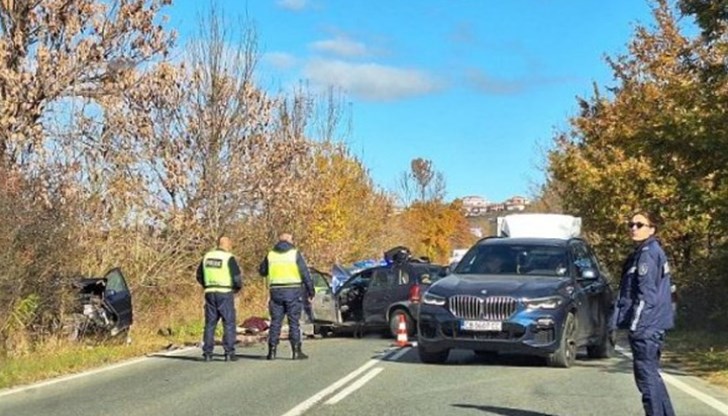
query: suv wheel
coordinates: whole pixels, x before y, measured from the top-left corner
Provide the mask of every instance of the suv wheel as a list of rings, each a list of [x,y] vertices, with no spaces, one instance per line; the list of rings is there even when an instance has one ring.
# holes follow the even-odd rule
[[[415,326],[413,318],[405,310],[401,309],[397,309],[391,312],[389,321],[390,333],[392,337],[396,339],[400,320],[400,316],[404,316],[404,319],[407,330],[408,337],[413,337],[415,330]]]
[[[614,354],[614,349],[615,345],[614,332],[609,330],[605,324],[605,327],[601,338],[598,345],[591,345],[587,347],[587,353],[589,358],[611,358]]]
[[[576,342],[576,320],[573,313],[569,313],[566,318],[560,342],[559,347],[555,352],[548,357],[548,365],[554,367],[568,368],[574,363],[577,351]]]
[[[442,351],[432,352],[427,351],[421,344],[418,344],[418,353],[420,361],[424,363],[431,364],[442,364],[447,360],[449,353],[447,349]]]

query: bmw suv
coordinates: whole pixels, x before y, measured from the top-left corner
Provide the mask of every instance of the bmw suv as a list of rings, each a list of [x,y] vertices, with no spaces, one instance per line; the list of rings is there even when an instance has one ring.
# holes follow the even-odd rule
[[[483,238],[466,253],[452,274],[433,284],[423,295],[418,318],[418,351],[421,361],[427,363],[445,363],[451,349],[467,349],[479,353],[500,353],[544,356],[550,366],[568,367],[573,364],[578,348],[585,347],[590,358],[608,358],[613,352],[613,341],[608,324],[612,306],[613,294],[605,273],[587,242],[580,238],[515,238],[505,236]]]

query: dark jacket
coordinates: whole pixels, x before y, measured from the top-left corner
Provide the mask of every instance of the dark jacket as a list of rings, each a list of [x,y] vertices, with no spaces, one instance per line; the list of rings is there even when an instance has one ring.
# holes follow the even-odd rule
[[[238,292],[242,289],[243,283],[243,279],[241,270],[234,256],[231,256],[228,262],[228,267],[230,271],[233,284],[233,291]],[[196,273],[196,277],[197,281],[200,285],[204,287],[204,270],[203,272],[204,265],[202,260],[198,265]]]
[[[314,288],[308,267],[300,251],[297,252],[296,260],[297,266],[302,279],[302,283],[308,297],[313,297],[315,293]],[[286,252],[290,250],[295,249],[294,245],[286,241],[280,241],[274,246],[273,251],[280,253]],[[260,265],[259,270],[260,275],[266,277],[268,276],[268,257],[266,255]]]
[[[619,295],[616,302],[613,320],[613,327],[621,329],[628,329],[634,338],[646,338],[652,336],[655,332],[670,329],[674,326],[674,316],[671,297],[671,277],[669,265],[665,254],[656,238],[653,235],[639,245],[628,258],[623,267]]]

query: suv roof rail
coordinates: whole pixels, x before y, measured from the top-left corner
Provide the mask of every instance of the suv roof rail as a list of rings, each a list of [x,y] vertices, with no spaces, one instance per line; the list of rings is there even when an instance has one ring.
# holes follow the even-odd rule
[[[491,239],[499,239],[504,238],[503,236],[493,235],[489,236],[487,236],[482,238],[478,240],[477,241],[475,244],[478,244],[484,241]]]

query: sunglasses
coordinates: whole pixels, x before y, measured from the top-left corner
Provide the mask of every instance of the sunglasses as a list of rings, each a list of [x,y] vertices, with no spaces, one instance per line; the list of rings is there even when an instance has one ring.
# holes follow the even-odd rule
[[[640,229],[643,227],[648,226],[649,228],[650,224],[648,224],[640,222],[633,222],[631,221],[627,223],[629,229],[635,228]]]

